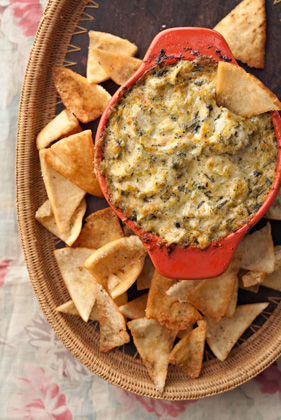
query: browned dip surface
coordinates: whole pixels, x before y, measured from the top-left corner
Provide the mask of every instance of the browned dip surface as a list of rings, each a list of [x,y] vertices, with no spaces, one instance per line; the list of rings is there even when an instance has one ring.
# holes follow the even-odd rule
[[[232,113],[227,109],[216,105],[215,94],[216,64],[197,61],[192,62],[181,60],[175,65],[157,67],[148,72],[127,92],[111,110],[102,141],[103,157],[101,168],[111,195],[111,202],[122,210],[125,215],[146,231],[157,234],[167,242],[186,246],[190,245],[203,249],[240,227],[260,208],[274,180],[277,160],[277,144],[271,118],[269,113],[247,119]]]

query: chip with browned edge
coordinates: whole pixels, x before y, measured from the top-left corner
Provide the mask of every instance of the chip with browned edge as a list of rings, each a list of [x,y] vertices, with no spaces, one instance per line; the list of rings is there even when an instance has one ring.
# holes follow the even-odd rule
[[[62,276],[65,284],[70,296],[82,319],[87,322],[92,309],[96,300],[96,281],[87,270],[83,268],[83,264],[86,259],[93,251],[93,250],[85,248],[61,248],[54,251],[55,256]]]
[[[97,303],[99,323],[100,329],[100,349],[102,352],[106,352],[116,347],[120,346],[129,342],[130,341],[130,337],[126,329],[126,324],[124,316],[121,313],[117,305],[102,286],[99,284],[96,285],[97,299]]]
[[[170,296],[175,298],[176,299],[180,302],[187,302],[188,300],[188,293],[199,285],[202,280],[180,280],[180,281],[176,283],[169,288],[166,293]]]
[[[238,286],[239,282],[238,277],[237,277],[234,285],[230,300],[224,316],[231,318],[232,318],[235,312],[237,304],[238,298]]]
[[[53,77],[55,86],[57,91],[61,97],[62,101],[66,108],[73,112],[78,119],[83,123],[87,123],[96,119],[102,114],[111,97],[111,96],[101,85],[91,85],[86,78],[76,73],[69,69],[62,67],[55,67],[53,70]]]
[[[87,78],[90,83],[100,83],[108,79],[109,77],[107,74],[99,64],[93,52],[94,49],[99,49],[105,51],[112,52],[116,54],[132,56],[136,54],[137,50],[137,46],[126,39],[121,38],[117,36],[107,33],[92,30],[88,32],[89,38],[89,48],[87,66]]]
[[[97,250],[85,261],[84,265],[100,284],[106,288],[114,299],[121,294],[128,290],[128,289],[135,281],[142,270],[146,254],[146,250],[138,236],[132,236],[128,238],[120,238],[105,245]]]
[[[180,302],[175,298],[166,294],[167,290],[177,283],[177,280],[171,279],[164,277],[156,271],[152,279],[151,286],[149,292],[146,313],[146,317],[156,319],[161,324],[166,326],[167,328],[175,330],[183,330],[194,324],[198,320],[202,318],[202,317],[195,307],[188,303],[184,302]]]
[[[116,215],[111,208],[106,208],[90,214],[85,220],[85,223],[77,240],[74,245],[74,247],[86,247],[94,249],[97,249],[105,245],[110,242],[120,238],[124,237],[124,235],[120,223],[119,219]]]
[[[197,378],[201,371],[204,353],[206,335],[207,327],[207,323],[203,320],[198,321],[198,326],[190,332],[187,332],[183,338],[176,344],[171,353],[169,357],[169,362],[181,368],[186,375],[193,378]]]
[[[46,200],[40,207],[37,211],[35,215],[35,219],[39,222],[48,230],[53,234],[70,246],[74,243],[78,236],[81,230],[82,224],[82,220],[86,210],[86,200],[84,198],[78,206],[71,217],[68,230],[62,233],[58,229],[52,209],[50,201]]]
[[[221,61],[218,66],[215,93],[218,106],[223,106],[227,108],[231,111],[245,118],[250,118],[254,116],[268,111],[281,110],[281,104],[277,97],[267,88],[263,84],[261,81],[254,76],[248,73],[242,68],[233,64]]]
[[[125,83],[136,71],[143,61],[135,57],[131,57],[97,49],[92,49],[91,52],[96,60],[106,73],[116,84],[121,85]]]
[[[264,216],[265,218],[275,220],[281,220],[281,190],[279,190],[272,204]]]
[[[120,310],[122,314],[131,319],[134,319],[141,318],[145,317],[145,311],[147,303],[148,294],[147,293],[143,295],[135,299],[134,299],[127,303],[119,307],[119,311]]]
[[[44,127],[36,137],[36,143],[38,150],[48,147],[54,141],[71,135],[82,131],[82,130],[77,119],[68,109],[65,109],[61,112]]]
[[[221,33],[227,42],[235,58],[247,64],[251,67],[264,68],[264,56],[266,37],[266,23],[265,0],[245,0],[240,3],[225,17],[214,27],[215,30]]]
[[[40,162],[43,179],[48,197],[50,201],[57,227],[61,233],[69,232],[73,215],[77,208],[80,204],[86,193],[81,189],[66,178],[61,175],[56,171],[46,162],[45,157],[47,149],[40,149],[39,154]]]
[[[241,253],[237,253],[233,258],[227,270],[221,275],[217,277],[201,281],[199,285],[188,293],[188,301],[192,304],[205,315],[218,322],[225,313],[229,305],[235,284],[238,277],[238,273],[241,261]]]
[[[256,303],[252,304],[237,306],[234,316],[230,318],[223,317],[220,322],[215,322],[208,318],[206,318],[208,326],[207,329],[207,342],[212,351],[219,360],[224,361],[235,344],[247,328],[251,325],[254,320],[268,305],[268,303]]]
[[[127,324],[130,330],[136,347],[148,371],[150,377],[154,384],[156,389],[159,393],[163,393],[168,369],[169,357],[170,352],[171,352],[176,333],[169,330],[164,326],[160,325],[155,319],[140,318],[131,321]]]
[[[136,286],[137,284],[137,290],[142,290],[147,289],[150,287],[153,275],[154,275],[155,269],[155,268],[149,256],[147,255],[145,259],[144,265],[142,271],[137,279]]]
[[[99,197],[103,197],[103,194],[101,190],[94,171],[94,148],[91,130],[86,130],[84,131],[73,135],[60,140],[51,146],[46,152],[45,158],[49,165],[58,172],[79,187],[88,193]]]

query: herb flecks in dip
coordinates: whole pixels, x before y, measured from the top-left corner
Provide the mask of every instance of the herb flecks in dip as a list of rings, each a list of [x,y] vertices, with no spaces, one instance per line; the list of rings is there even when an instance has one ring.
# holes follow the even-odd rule
[[[274,180],[277,160],[277,146],[270,114],[265,114],[248,119],[235,115],[225,108],[216,106],[215,93],[216,65],[211,62],[195,61],[191,62],[182,60],[174,65],[157,67],[145,74],[119,101],[111,110],[103,138],[103,158],[101,168],[109,189],[112,203],[120,208],[125,215],[146,231],[156,234],[169,243],[174,243],[184,246],[190,245],[203,249],[240,227],[260,208]]]

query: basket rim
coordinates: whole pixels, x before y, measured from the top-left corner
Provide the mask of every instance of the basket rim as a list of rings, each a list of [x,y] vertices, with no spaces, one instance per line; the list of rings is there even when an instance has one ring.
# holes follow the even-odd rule
[[[28,152],[25,146],[28,139],[31,143],[35,137],[35,132],[31,140],[26,133],[26,116],[31,114],[29,99],[29,86],[33,83],[34,90],[36,90],[36,79],[33,72],[43,64],[44,55],[38,56],[38,51],[42,52],[44,45],[43,40],[47,41],[58,28],[51,25],[53,16],[57,16],[69,7],[70,3],[74,4],[76,0],[49,0],[38,28],[28,60],[21,95],[18,120],[16,152],[16,200],[17,218],[23,251],[31,283],[44,315],[51,327],[68,350],[85,366],[93,372],[111,384],[122,388],[133,393],[147,397],[165,400],[193,400],[223,393],[245,383],[271,365],[281,354],[281,323],[277,321],[281,319],[281,301],[271,316],[255,334],[239,347],[244,349],[248,347],[258,350],[260,346],[260,351],[255,358],[249,352],[247,364],[231,369],[231,360],[227,362],[231,372],[227,377],[221,378],[215,383],[210,383],[208,388],[202,386],[202,381],[186,381],[186,386],[179,391],[173,388],[169,392],[165,391],[161,396],[148,381],[148,385],[142,387],[124,376],[119,375],[118,366],[106,364],[100,359],[98,355],[92,354],[92,360],[73,345],[73,339],[69,326],[66,334],[63,328],[66,328],[67,322],[61,317],[54,313],[51,307],[46,307],[46,299],[42,284],[38,281],[45,276],[40,267],[34,267],[34,262],[38,257],[36,242],[28,240],[27,230],[29,224],[35,224],[34,216],[30,214],[26,215],[27,210],[31,209],[30,204],[22,192],[32,190],[28,177],[22,176],[22,172],[28,163]],[[73,19],[73,28],[77,26],[81,15],[88,2],[87,0],[80,0],[75,7],[79,12]],[[257,339],[262,333],[266,339],[262,343],[257,343]],[[272,328],[267,328],[270,318],[273,318],[271,324]],[[234,356],[241,350],[235,349]],[[213,364],[218,361],[205,362]],[[271,329],[274,330],[274,334],[270,334]],[[131,362],[139,364],[135,359]]]

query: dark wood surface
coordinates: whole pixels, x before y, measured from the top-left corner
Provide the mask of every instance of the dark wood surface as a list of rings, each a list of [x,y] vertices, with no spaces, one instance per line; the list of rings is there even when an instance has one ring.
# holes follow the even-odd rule
[[[94,19],[90,18],[86,15],[82,17],[81,26],[87,30],[95,30],[107,32],[126,38],[137,45],[139,50],[136,56],[142,58],[155,35],[163,29],[181,26],[192,26],[212,28],[239,3],[239,0],[214,0],[210,1],[186,0],[97,0],[98,7],[88,7],[84,11]],[[273,6],[273,0],[266,0],[267,26],[267,35],[265,61],[265,70],[259,70],[248,67],[239,62],[246,70],[260,78],[277,96],[281,97],[281,3]],[[89,41],[87,32],[72,37],[71,44],[80,47],[81,51],[68,53],[65,60],[78,63],[69,68],[85,76]],[[281,293],[265,288],[261,288],[258,294],[243,291],[239,291],[239,304],[259,302],[268,300],[270,304],[267,310],[269,312],[273,311],[277,303],[276,298],[280,298]],[[107,206],[106,200],[87,196],[87,214]],[[271,221],[274,240],[275,244],[281,244],[281,222]],[[112,82],[108,81],[102,84],[112,95],[118,87]],[[94,136],[99,120],[89,124],[84,124],[83,128],[91,128]],[[265,320],[261,315],[254,323],[261,326]],[[243,340],[253,333],[249,328],[241,339]],[[133,288],[130,292],[131,298],[140,294]],[[134,350],[131,345],[127,345],[126,351],[133,354]],[[254,229],[261,227],[267,222],[262,219]],[[59,112],[63,107],[61,103],[58,107]]]

